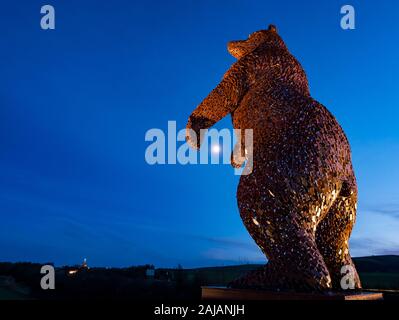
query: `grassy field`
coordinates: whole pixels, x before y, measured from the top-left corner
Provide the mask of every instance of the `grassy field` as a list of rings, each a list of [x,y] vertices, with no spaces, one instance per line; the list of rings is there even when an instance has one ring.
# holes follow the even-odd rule
[[[0,287],[0,300],[24,300],[28,298],[29,297],[13,289]]]
[[[362,281],[363,287],[367,289],[386,289],[399,290],[399,256],[374,256],[370,257],[353,258]],[[251,270],[255,270],[261,267],[263,265],[251,264],[247,264],[245,265],[201,268],[189,269],[184,269],[181,271],[182,275],[186,281],[194,281],[203,285],[224,286],[228,284],[231,281]],[[176,273],[176,269],[169,269],[169,272]]]
[[[360,273],[361,280],[364,288],[369,289],[386,289],[399,290],[399,273],[371,273],[367,272],[365,273]]]
[[[260,265],[248,265],[244,267],[242,266],[223,267],[217,268],[186,269],[182,270],[185,281],[193,281],[201,283],[202,285],[217,286],[226,286],[231,281],[246,273],[248,271],[257,269]],[[388,289],[399,290],[399,272],[395,273],[373,272],[360,272],[360,276],[364,289]]]

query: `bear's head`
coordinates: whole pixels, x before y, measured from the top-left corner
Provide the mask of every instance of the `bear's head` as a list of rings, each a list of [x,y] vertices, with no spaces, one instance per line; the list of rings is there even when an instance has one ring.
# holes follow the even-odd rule
[[[231,55],[236,58],[239,59],[254,51],[256,49],[260,47],[265,46],[276,44],[276,43],[281,44],[282,40],[277,33],[277,28],[273,25],[269,25],[268,30],[260,30],[250,34],[246,40],[242,40],[230,41],[228,44],[228,50]]]

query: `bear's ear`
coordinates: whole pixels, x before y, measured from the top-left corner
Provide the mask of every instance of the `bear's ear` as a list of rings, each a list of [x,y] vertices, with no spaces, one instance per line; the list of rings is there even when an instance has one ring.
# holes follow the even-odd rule
[[[273,32],[277,33],[277,29],[275,25],[271,24],[270,24],[268,28],[268,30]]]

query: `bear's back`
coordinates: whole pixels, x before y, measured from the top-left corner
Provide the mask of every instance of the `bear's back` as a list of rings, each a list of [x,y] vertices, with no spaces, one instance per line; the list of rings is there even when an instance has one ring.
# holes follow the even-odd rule
[[[268,95],[273,96],[277,99],[284,99],[286,95],[292,92],[306,96],[310,96],[307,77],[305,72],[301,65],[293,55],[291,55],[287,48],[282,48],[267,47],[255,51],[246,57],[242,62],[247,71],[248,82],[251,89],[256,88],[268,88]]]
[[[345,134],[333,115],[322,105],[310,97],[306,74],[298,61],[285,49],[257,51],[248,57],[248,71],[249,87],[247,92],[236,109],[232,114],[233,126],[238,129],[253,129],[254,139],[254,160],[269,161],[278,163],[280,159],[290,159],[290,154],[297,159],[289,162],[295,167],[303,165],[303,161],[313,161],[309,158],[317,159],[320,155],[329,163],[328,167],[341,171],[350,160],[350,149]],[[318,163],[314,163],[315,168]]]

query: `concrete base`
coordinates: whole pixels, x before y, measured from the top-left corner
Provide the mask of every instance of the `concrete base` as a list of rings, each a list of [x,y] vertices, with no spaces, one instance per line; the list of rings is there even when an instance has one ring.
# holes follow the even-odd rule
[[[246,289],[235,289],[224,287],[202,287],[202,299],[207,300],[249,300],[253,301],[258,300],[340,300],[344,301],[347,300],[383,300],[383,293],[375,292],[357,292],[353,293],[347,292],[337,293],[339,292],[333,292],[325,294],[301,293],[282,292]]]

